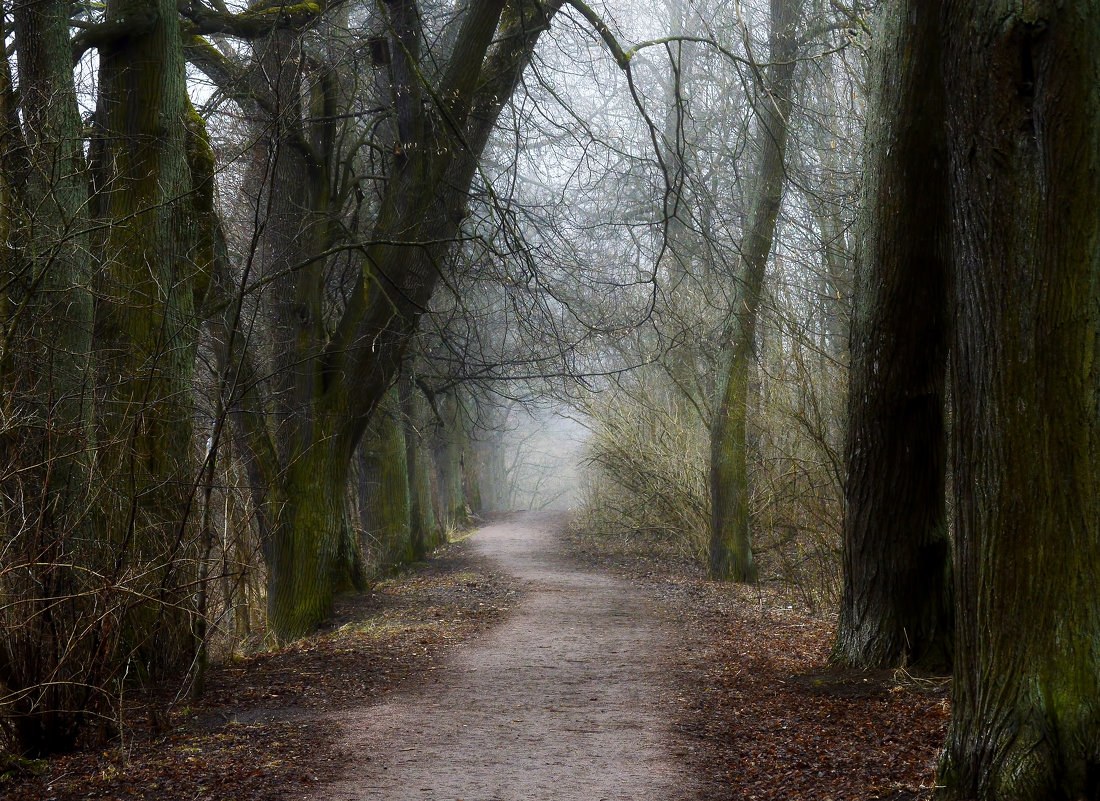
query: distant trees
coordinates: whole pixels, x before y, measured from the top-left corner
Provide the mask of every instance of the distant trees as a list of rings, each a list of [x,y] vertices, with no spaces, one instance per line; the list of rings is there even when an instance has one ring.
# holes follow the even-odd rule
[[[710,428],[711,452],[710,468],[711,524],[709,568],[712,578],[754,582],[757,576],[750,535],[747,422],[750,368],[756,349],[757,322],[766,267],[772,247],[785,186],[785,160],[796,87],[794,81],[800,45],[798,30],[802,8],[801,0],[772,0],[768,60],[757,101],[759,153],[753,176],[752,194],[740,245],[739,269],[734,280],[730,317],[730,329],[723,344],[725,376],[721,376]]]
[[[0,724],[19,750],[36,753],[71,747],[91,719],[111,720],[111,699],[104,691],[123,679],[157,678],[203,664],[213,609],[250,631],[251,613],[233,611],[241,593],[253,593],[252,548],[258,545],[266,563],[269,632],[277,641],[307,633],[325,616],[335,590],[364,580],[363,542],[381,531],[376,559],[422,557],[468,498],[449,492],[450,512],[437,514],[448,481],[473,489],[475,477],[462,475],[465,443],[445,400],[433,408],[428,384],[393,386],[402,368],[410,375],[412,336],[456,248],[486,142],[559,4],[503,0],[443,11],[401,1],[374,8],[262,5],[233,14],[220,4],[166,5],[158,0],[113,0],[103,9],[17,1],[3,20],[15,56],[0,71],[0,214],[3,326],[0,348],[3,555],[0,559]],[[207,75],[214,90],[204,94],[224,124],[216,153],[189,96],[187,62]],[[220,205],[215,182],[235,152],[245,157],[221,175],[238,192],[231,205]],[[74,64],[91,50],[98,70],[89,84]],[[439,476],[433,452],[449,453]]]
[[[520,1],[480,3],[454,12],[445,23],[450,33],[430,48],[425,16],[415,3],[402,0],[381,6],[382,36],[373,42],[369,65],[359,54],[347,67],[318,57],[296,37],[277,32],[255,42],[253,59],[264,69],[242,75],[222,55],[203,50],[195,58],[226,93],[244,93],[243,103],[256,107],[258,140],[268,161],[258,175],[264,188],[256,209],[261,224],[253,253],[260,280],[268,286],[257,302],[271,340],[267,380],[240,398],[241,450],[253,469],[255,504],[260,513],[268,572],[269,624],[273,635],[284,640],[310,632],[327,614],[335,588],[350,580],[353,550],[344,502],[351,460],[379,403],[394,381],[460,231],[468,195],[490,133],[558,5]],[[353,65],[371,70],[380,79],[363,94],[348,94]],[[376,117],[372,127],[358,121]],[[233,358],[255,358],[240,351]]]
[[[479,436],[506,381],[565,381],[581,372],[580,345],[602,326],[623,330],[633,318],[605,296],[588,307],[568,280],[585,272],[586,259],[569,248],[569,235],[544,225],[557,203],[539,188],[526,208],[517,203],[516,141],[489,142],[501,116],[517,131],[530,129],[533,92],[514,110],[507,106],[560,4],[501,0],[462,6],[396,0],[378,5],[257,3],[237,13],[218,3],[113,0],[104,7],[15,2],[3,18],[11,55],[0,74],[0,187],[4,324],[0,346],[3,553],[0,557],[0,717],[20,751],[42,752],[74,745],[90,720],[112,718],[110,686],[190,671],[198,694],[209,639],[218,630],[254,637],[256,600],[266,601],[269,642],[309,633],[327,612],[335,590],[361,584],[391,559],[419,558],[494,492],[482,484]],[[592,284],[637,285],[635,272]],[[555,245],[564,245],[565,258],[546,262]]]
[[[654,361],[616,380],[588,407],[596,418],[593,458],[602,487],[616,499],[616,510],[637,509],[608,516],[606,527],[634,526],[708,544],[701,550],[716,578],[751,580],[758,569],[750,532],[755,532],[774,572],[825,577],[832,570],[819,564],[834,559],[840,472],[838,446],[846,355],[844,330],[849,296],[848,222],[839,199],[850,190],[849,164],[857,102],[841,53],[858,38],[846,30],[850,21],[836,4],[778,2],[754,7],[745,19],[708,18],[705,8],[669,3],[670,74],[647,92],[663,95],[662,162],[670,178],[660,243],[655,252],[653,336],[621,337],[605,353],[621,352],[623,363]],[[702,495],[691,461],[701,458],[707,467]],[[717,41],[721,50],[690,40],[702,31]]]

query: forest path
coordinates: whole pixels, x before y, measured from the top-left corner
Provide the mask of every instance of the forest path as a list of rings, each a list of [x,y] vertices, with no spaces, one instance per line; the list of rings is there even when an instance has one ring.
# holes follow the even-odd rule
[[[667,664],[675,658],[674,647],[642,591],[621,580],[589,570],[565,554],[562,533],[567,517],[553,513],[523,513],[475,532],[472,540],[481,556],[528,585],[525,598],[509,618],[472,643],[456,650],[433,678],[382,703],[341,713],[343,747],[351,754],[345,777],[325,788],[328,801],[677,801],[695,796],[688,770],[674,755],[677,740],[663,700],[675,689],[667,685]]]

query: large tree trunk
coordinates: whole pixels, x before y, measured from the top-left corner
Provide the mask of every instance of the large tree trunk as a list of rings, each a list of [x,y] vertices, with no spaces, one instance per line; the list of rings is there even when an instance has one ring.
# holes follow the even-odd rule
[[[1100,7],[1090,0],[1022,3],[947,2],[942,32],[946,53],[956,266],[957,327],[952,365],[955,413],[957,627],[952,718],[938,777],[940,798],[1021,801],[1100,798],[1100,398]]]
[[[322,442],[299,455],[282,474],[279,484],[280,495],[267,500],[279,502],[280,507],[265,555],[268,571],[268,629],[284,639],[300,637],[310,633],[330,612],[334,593],[337,587],[351,571],[337,570],[338,559],[343,554],[349,561],[354,558],[344,541],[351,536],[346,513],[346,498],[349,462],[346,456],[326,447]]]
[[[176,5],[168,0],[111,0],[107,6],[107,20],[130,29],[99,47],[99,90],[93,146],[95,187],[93,206],[99,226],[104,265],[99,277],[96,318],[98,368],[107,379],[99,409],[99,465],[103,471],[103,523],[105,535],[120,554],[119,568],[142,578],[133,591],[152,602],[137,604],[130,611],[129,639],[140,665],[154,672],[178,667],[194,643],[189,630],[190,590],[182,590],[191,570],[192,523],[190,519],[198,470],[192,440],[194,405],[191,398],[197,331],[194,294],[207,265],[196,259],[199,236],[192,202],[188,126],[201,128],[186,93],[185,64]]]
[[[95,167],[89,174],[84,151],[86,135],[73,82],[70,5],[49,1],[17,4],[14,11],[23,139],[13,151],[18,125],[5,69],[3,153],[5,222],[19,221],[5,231],[5,338],[2,365],[7,420],[39,420],[24,432],[4,431],[5,498],[18,497],[8,480],[33,484],[35,503],[2,510],[7,542],[2,595],[21,599],[5,613],[13,616],[0,651],[0,681],[11,694],[7,707],[24,747],[35,752],[70,746],[87,716],[111,714],[105,689],[124,665],[139,677],[179,668],[194,644],[189,627],[192,595],[188,514],[194,487],[190,390],[195,351],[194,294],[202,289],[208,253],[199,232],[201,211],[211,212],[213,165],[201,122],[188,103],[176,7],[169,3],[112,0],[107,6],[109,34],[99,39],[99,94],[91,146]],[[24,588],[7,584],[14,576],[29,582]],[[207,176],[200,192],[193,169]]]
[[[338,434],[349,411],[349,399],[342,387],[327,393],[320,357],[328,339],[325,316],[326,260],[320,255],[330,246],[335,219],[331,182],[334,131],[329,121],[338,114],[336,88],[326,70],[310,59],[299,33],[276,30],[255,44],[255,59],[263,67],[252,74],[252,90],[272,115],[256,124],[256,167],[250,179],[258,187],[263,225],[257,240],[257,269],[265,286],[261,300],[270,347],[264,399],[255,392],[244,399],[249,413],[262,421],[238,419],[247,434],[238,438],[254,477],[253,496],[265,525],[264,550],[268,573],[268,624],[276,639],[290,639],[307,634],[328,614],[336,590],[362,585],[362,564],[345,506],[352,451]],[[240,320],[230,321],[227,331],[236,333]],[[270,410],[270,422],[258,412]]]
[[[301,259],[285,261],[289,270],[271,272],[285,282],[270,319],[275,332],[274,431],[250,424],[239,414],[252,473],[262,480],[256,502],[267,510],[260,517],[269,522],[266,554],[281,561],[273,570],[269,561],[271,634],[282,641],[308,632],[326,616],[333,595],[334,555],[346,552],[337,545],[346,528],[336,518],[320,526],[314,518],[322,509],[337,510],[330,502],[298,497],[318,489],[303,477],[292,477],[297,465],[327,459],[342,461],[343,476],[379,402],[392,385],[465,215],[465,202],[490,132],[561,0],[537,5],[526,0],[498,0],[470,5],[431,100],[426,93],[420,52],[423,36],[418,10],[413,0],[387,0],[383,4],[392,37],[391,90],[396,130],[386,181],[355,285],[343,293],[347,304],[331,328],[321,318],[321,254],[328,240],[321,227],[312,226],[308,242],[291,242]],[[308,221],[323,221],[330,212],[325,192],[302,193],[298,185],[324,177],[332,140],[322,131],[300,132],[325,164],[311,163],[290,130],[278,149],[295,149],[302,168],[288,171],[302,177],[271,203],[272,212],[292,221],[295,212]],[[306,65],[282,44],[273,54],[275,72],[298,63],[274,95],[293,101]],[[282,554],[294,554],[294,569],[310,576],[281,576],[288,563]],[[312,118],[324,122],[330,115],[314,112]],[[269,258],[280,253],[265,246]],[[310,598],[292,597],[301,590]],[[276,468],[264,464],[273,456]]]
[[[436,433],[434,448],[434,462],[438,480],[440,505],[436,514],[446,527],[463,527],[469,522],[465,490],[464,459],[467,448],[467,440],[465,426],[465,411],[456,390],[439,397],[439,409],[442,419]]]
[[[712,511],[709,565],[711,578],[755,582],[758,573],[753,558],[749,526],[748,448],[746,430],[750,370],[755,351],[756,323],[766,265],[771,251],[785,184],[784,167],[798,46],[796,31],[802,8],[802,0],[771,0],[771,32],[766,87],[758,99],[760,153],[750,211],[742,241],[740,269],[732,312],[732,327],[727,348],[728,370],[711,422],[711,455],[710,476]]]
[[[905,0],[892,7],[883,29],[869,119],[863,221],[858,241],[856,310],[852,336],[842,599],[833,659],[858,667],[889,667],[911,664],[938,671],[949,669],[952,632],[950,549],[945,501],[946,450],[945,385],[949,335],[950,253],[947,228],[948,178],[936,4],[917,0]]]
[[[423,400],[415,393],[411,377],[405,375],[399,382],[398,388],[403,422],[406,453],[405,462],[407,473],[411,559],[421,561],[439,542],[439,533],[432,503],[431,482],[427,442],[422,433],[426,426]]]
[[[377,410],[359,447],[360,468],[363,479],[359,493],[362,513],[362,526],[374,558],[374,568],[387,570],[410,561],[414,556],[414,549],[410,533],[410,492],[405,433],[397,387],[393,387]]]
[[[72,526],[88,512],[82,497],[87,491],[91,417],[91,359],[93,307],[90,279],[93,271],[88,232],[88,188],[83,146],[83,128],[73,82],[69,36],[69,5],[54,0],[18,3],[13,8],[19,47],[20,105],[23,115],[26,145],[25,206],[18,218],[26,225],[23,256],[31,274],[22,276],[30,307],[23,312],[22,330],[35,329],[14,356],[22,363],[12,372],[33,383],[49,415],[51,435],[57,438],[52,447],[50,493],[61,492],[51,511],[68,517]]]

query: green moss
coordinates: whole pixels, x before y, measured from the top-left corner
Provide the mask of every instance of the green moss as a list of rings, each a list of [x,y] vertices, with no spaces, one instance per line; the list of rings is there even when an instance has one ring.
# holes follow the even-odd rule
[[[264,8],[251,9],[236,16],[236,21],[248,26],[258,23],[270,27],[280,23],[287,23],[297,21],[305,22],[321,15],[323,8],[317,3],[308,2],[289,5],[275,5]]]
[[[215,155],[211,145],[205,121],[188,100],[184,113],[184,126],[186,134],[187,156],[187,161],[192,173],[193,184],[197,185],[202,181],[212,181],[215,173]],[[204,208],[213,211],[212,193],[210,194],[210,202]]]

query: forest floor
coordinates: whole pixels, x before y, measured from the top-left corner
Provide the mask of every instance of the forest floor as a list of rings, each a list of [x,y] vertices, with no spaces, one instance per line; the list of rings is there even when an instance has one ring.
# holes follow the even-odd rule
[[[677,661],[668,666],[679,689],[675,727],[692,741],[685,756],[703,791],[698,798],[715,801],[925,801],[933,798],[936,762],[945,736],[949,714],[949,680],[944,677],[915,676],[905,671],[858,671],[833,669],[828,663],[835,623],[834,618],[808,614],[794,599],[772,587],[731,585],[707,580],[700,562],[658,542],[589,536],[573,530],[567,539],[572,555],[580,562],[616,574],[651,599],[678,642]]]
[[[818,801],[931,799],[934,765],[947,721],[947,682],[895,672],[834,672],[825,667],[832,623],[807,615],[769,588],[747,589],[707,582],[694,562],[658,546],[566,534],[563,515],[510,515],[361,597],[345,599],[327,630],[293,647],[239,659],[212,670],[204,702],[189,707],[177,702],[167,717],[146,713],[165,698],[130,698],[122,741],[0,772],[0,799],[126,799],[251,801],[304,798],[449,801],[563,800],[811,799]]]

